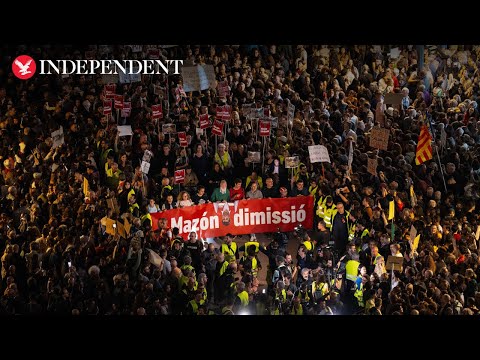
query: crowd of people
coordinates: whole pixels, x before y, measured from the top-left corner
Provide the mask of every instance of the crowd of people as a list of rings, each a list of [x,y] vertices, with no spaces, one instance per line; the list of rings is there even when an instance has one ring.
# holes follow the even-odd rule
[[[479,185],[480,161],[477,156],[480,143],[478,97],[479,46],[361,46],[279,45],[154,47],[162,59],[184,59],[184,66],[213,65],[217,82],[204,91],[183,92],[181,75],[143,75],[135,82],[116,84],[115,92],[131,103],[131,114],[104,114],[106,78],[101,75],[36,75],[28,80],[18,80],[10,70],[15,57],[26,52],[35,59],[81,59],[87,56],[99,59],[142,59],[152,53],[150,45],[135,50],[130,46],[95,46],[79,49],[68,46],[32,48],[3,46],[0,70],[0,158],[1,162],[0,229],[1,273],[0,314],[125,315],[233,315],[246,314],[295,315],[472,315],[480,313],[480,294],[476,279],[479,274],[479,222],[476,209],[480,195]],[[242,246],[234,233],[208,243],[193,231],[186,240],[162,218],[156,228],[149,214],[216,201],[314,196],[314,229],[299,228],[292,234],[278,233],[266,234],[266,246],[252,235]],[[213,135],[210,127],[199,131],[201,114],[215,120],[217,106],[230,105],[223,135]],[[420,130],[425,123],[432,135],[433,158],[417,166],[415,159]],[[388,149],[371,148],[369,140],[373,127],[389,129]],[[332,162],[310,163],[308,145],[325,145]],[[270,137],[259,137],[256,114],[273,120]],[[161,133],[163,124],[175,124],[177,132],[185,131],[188,145],[181,146],[177,135]],[[107,231],[106,218],[132,225],[125,234]],[[286,157],[299,157],[298,167],[285,168]],[[175,184],[174,171],[185,169],[184,183]],[[62,128],[65,140],[59,145],[52,133]],[[163,117],[152,116],[154,105],[162,105]],[[131,125],[132,135],[122,136],[119,127]],[[150,156],[148,172],[140,166],[146,154]],[[248,152],[261,153],[259,162],[253,161]],[[267,268],[266,278],[258,279],[262,266]],[[262,265],[260,253],[267,255],[268,263]],[[394,93],[402,100],[389,104]],[[263,292],[260,281],[269,284]]]

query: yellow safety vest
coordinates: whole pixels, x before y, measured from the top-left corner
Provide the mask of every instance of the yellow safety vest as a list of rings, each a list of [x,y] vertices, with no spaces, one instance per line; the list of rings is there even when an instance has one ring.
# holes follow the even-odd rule
[[[225,272],[229,264],[229,262],[228,261],[224,261],[221,268],[220,267],[219,275],[222,276]]]
[[[346,264],[346,279],[349,280],[353,281],[355,282],[357,278],[359,265],[360,265],[360,262],[355,260],[349,260]]]
[[[150,213],[148,213],[144,215],[141,218],[141,223],[143,224],[145,220],[148,220],[146,219],[150,220],[150,224],[152,225],[153,224],[152,219]]]
[[[236,243],[232,241],[230,245],[223,243],[221,247],[221,252],[225,255],[225,259],[228,263],[229,262],[235,261],[235,254],[237,251],[237,245]]]
[[[376,265],[377,263],[377,259],[383,256],[379,254],[375,257],[375,258],[373,262],[373,265]]]
[[[241,305],[244,307],[248,306],[249,302],[249,296],[247,292],[245,290],[238,294],[237,295],[237,296],[240,300],[241,301]]]
[[[318,201],[317,204],[317,210],[316,212],[319,217],[323,219],[324,217],[324,210],[326,202],[326,196],[321,196]]]
[[[255,255],[252,259],[252,274],[253,276],[257,276],[258,270],[257,271],[258,265],[258,263],[256,258]],[[247,256],[243,256],[244,263],[248,258],[247,257]]]
[[[349,232],[348,237],[348,241],[352,241],[354,239],[355,231],[355,224],[353,223],[349,226],[348,230]]]
[[[107,177],[112,177],[113,175],[113,169],[111,167],[110,168],[108,163],[109,162],[105,163],[105,172]]]
[[[303,244],[305,247],[307,251],[312,251],[313,249],[313,244],[312,242],[307,240],[308,241],[304,241]]]
[[[255,245],[255,253],[258,253],[259,251],[259,246],[260,246],[258,242],[255,241],[251,242],[253,241],[250,241],[246,242],[244,246],[245,250],[246,253],[247,251],[247,250],[251,245]]]
[[[321,291],[323,296],[327,294],[329,290],[328,289],[328,284],[326,283],[319,283],[317,287],[317,285],[315,281],[313,281],[311,287],[313,296],[316,291]]]
[[[315,187],[313,189],[311,185],[308,190],[309,190],[310,195],[314,196],[314,199],[317,194],[318,189],[318,185]]]
[[[221,158],[218,153],[218,152],[215,153],[214,162],[220,163],[219,164],[222,170],[226,170],[225,169],[228,165],[228,154],[226,151]]]
[[[285,303],[286,301],[286,293],[285,289],[282,289],[282,291],[280,295],[278,294],[276,294],[276,300],[278,300],[282,303]]]
[[[192,307],[194,315],[195,314],[197,314],[199,306],[203,305],[206,302],[203,300],[204,299],[200,300],[200,304],[197,304],[195,300],[192,300],[189,302]]]
[[[360,307],[364,307],[363,296],[363,283],[361,283],[359,288],[355,290],[354,297],[357,298],[358,304]]]
[[[303,315],[303,307],[300,303],[298,308],[295,308],[295,306],[293,306],[291,311],[290,314],[291,315]]]
[[[345,210],[345,215],[347,226],[347,227],[349,234],[348,240],[350,241],[353,239],[354,231],[354,225],[353,227],[351,226],[355,224],[351,224],[349,219],[350,213],[350,212]],[[330,219],[331,228],[329,229],[332,230],[333,228],[333,220],[335,216],[338,212],[339,211],[335,208],[332,212]],[[327,222],[325,218],[324,220],[326,222]],[[352,232],[353,229],[353,234]]]
[[[195,270],[193,266],[189,265],[185,265],[187,264],[181,266],[181,270],[186,270],[195,272]]]
[[[334,212],[336,215],[336,206],[335,204],[331,204],[333,205],[329,208],[324,208],[324,214],[323,219],[325,223],[327,229],[331,229],[332,227],[332,223],[334,215]]]
[[[139,205],[136,203],[135,203],[129,207],[129,212],[132,213],[133,213],[133,212],[135,208],[139,209]]]
[[[258,185],[259,190],[260,189],[263,188],[263,182],[262,177],[258,176],[257,177],[256,181]],[[251,177],[252,176],[248,176],[246,180],[246,184],[245,187],[247,188],[252,180]]]

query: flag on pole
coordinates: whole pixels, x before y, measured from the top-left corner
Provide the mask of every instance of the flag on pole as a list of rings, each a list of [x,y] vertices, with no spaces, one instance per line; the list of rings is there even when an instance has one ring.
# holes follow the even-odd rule
[[[427,126],[423,125],[421,129],[420,135],[418,141],[416,152],[416,156],[415,160],[417,166],[433,158],[433,154],[431,145],[432,137],[428,130]]]

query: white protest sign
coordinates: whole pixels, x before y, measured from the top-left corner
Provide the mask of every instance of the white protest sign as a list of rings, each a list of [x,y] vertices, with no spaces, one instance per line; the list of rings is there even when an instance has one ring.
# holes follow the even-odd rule
[[[215,75],[213,65],[198,65],[196,66],[186,66],[182,67],[183,88],[186,92],[206,90],[207,89],[214,86],[215,82]]]
[[[125,136],[129,136],[133,134],[133,133],[132,129],[130,125],[124,125],[122,126],[118,126],[117,128],[120,133],[119,134],[120,137]]]
[[[142,161],[141,166],[141,170],[143,174],[148,174],[150,166],[150,163],[145,161]]]
[[[142,162],[150,162],[151,158],[152,158],[153,154],[150,150],[145,150],[142,160]]]
[[[63,127],[60,127],[60,129],[55,131],[51,133],[51,138],[52,136],[53,143],[52,147],[55,148],[64,144],[64,136]]]
[[[313,145],[308,147],[309,152],[310,160],[311,163],[322,162],[326,162],[331,163],[329,155],[328,150],[325,146],[321,145]]]
[[[313,146],[308,146],[310,161],[312,163],[321,162],[321,153],[325,147],[321,145],[311,145]],[[328,160],[330,160],[328,156],[328,151],[327,149],[327,154]]]

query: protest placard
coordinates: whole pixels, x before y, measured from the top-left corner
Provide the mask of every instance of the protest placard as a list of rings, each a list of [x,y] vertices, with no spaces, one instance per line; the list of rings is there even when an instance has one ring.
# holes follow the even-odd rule
[[[55,148],[56,148],[64,144],[64,135],[63,128],[61,125],[60,129],[55,131],[51,133],[51,137],[53,141],[52,147]]]
[[[223,134],[224,123],[222,121],[216,120],[215,120],[213,124],[212,130],[212,134],[218,135],[219,136]]]
[[[375,159],[368,158],[367,161],[367,169],[368,173],[372,174],[373,175],[377,175],[377,161],[376,157]]]
[[[295,156],[291,157],[286,157],[285,160],[285,168],[295,168],[299,166],[300,162],[299,156]]]
[[[270,135],[271,127],[271,122],[262,120],[263,121],[259,121],[259,135],[262,136],[268,136]]]
[[[387,150],[388,148],[389,133],[389,129],[382,128],[378,127],[374,127],[371,131],[370,136],[370,146],[376,148],[383,150]]]
[[[119,137],[127,136],[131,136],[133,133],[131,125],[123,125],[121,126],[117,126],[117,130],[119,131]]]
[[[179,139],[179,143],[181,147],[186,147],[188,146],[187,135],[186,137],[186,132],[178,132],[177,134]]]
[[[124,96],[122,95],[115,95],[114,98],[114,108],[117,109],[123,109],[124,103]]]
[[[325,146],[321,145],[310,145],[312,146],[308,146],[309,154],[311,163],[322,162],[326,162],[330,163],[330,159],[329,155],[328,150]]]
[[[165,134],[171,134],[176,133],[176,126],[177,125],[169,123],[171,124],[163,124],[162,127],[162,132]]]
[[[150,166],[150,163],[145,161],[142,161],[141,164],[141,170],[143,174],[148,174]]]
[[[106,115],[113,113],[112,112],[112,100],[104,100],[103,103],[103,114]]]
[[[261,159],[261,155],[260,152],[256,152],[248,151],[248,162],[251,163],[260,163]]]
[[[131,113],[131,102],[124,102],[123,105],[123,107],[121,111],[121,116],[124,117],[129,117]]]
[[[199,126],[202,130],[209,127],[210,126],[210,122],[208,114],[201,114],[199,118]]]
[[[176,170],[174,176],[175,185],[176,184],[183,184],[185,179],[185,169],[180,169],[182,170]]]

